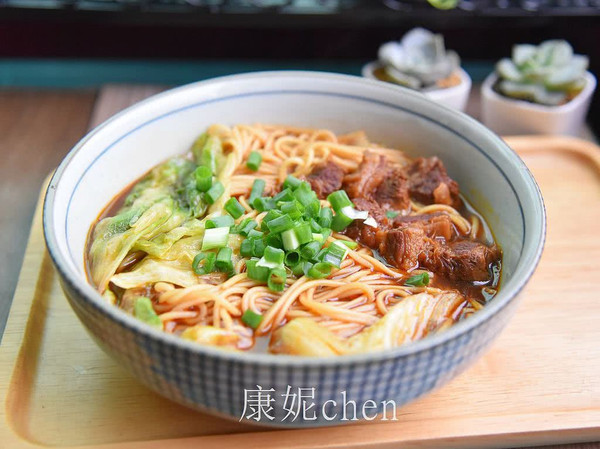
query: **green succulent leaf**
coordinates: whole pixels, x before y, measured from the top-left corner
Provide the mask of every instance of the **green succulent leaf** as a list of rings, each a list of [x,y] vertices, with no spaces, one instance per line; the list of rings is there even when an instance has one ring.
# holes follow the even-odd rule
[[[428,3],[432,5],[434,7],[438,9],[446,10],[455,8],[458,4],[458,0],[428,0]]]
[[[586,56],[574,54],[571,45],[563,40],[548,40],[537,46],[527,44],[515,45],[512,51],[512,59],[503,59],[497,63],[496,70],[499,80],[495,87],[498,92],[510,98],[525,100],[544,105],[554,106],[563,104],[571,97],[579,93],[585,86],[585,73],[588,67],[589,61]]]

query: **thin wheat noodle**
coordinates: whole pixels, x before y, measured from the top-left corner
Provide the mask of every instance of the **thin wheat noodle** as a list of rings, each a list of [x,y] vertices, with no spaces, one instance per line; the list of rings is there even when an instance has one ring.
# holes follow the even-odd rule
[[[428,287],[414,287],[401,285],[407,274],[379,260],[369,248],[359,246],[350,251],[339,268],[333,270],[327,279],[312,279],[302,276],[295,279],[288,275],[284,292],[274,292],[262,284],[247,277],[244,259],[236,255],[233,262],[237,274],[219,284],[199,284],[183,288],[169,282],[158,282],[153,286],[156,297],[155,309],[168,332],[178,332],[197,324],[213,326],[235,332],[245,343],[252,340],[252,331],[239,320],[247,309],[262,315],[262,320],[255,331],[255,335],[264,335],[292,319],[301,317],[313,319],[339,336],[350,337],[378,320],[405,297],[420,292],[441,293],[440,289]],[[222,213],[224,203],[231,197],[236,197],[245,212],[235,220],[236,225],[247,219],[255,220],[259,226],[267,212],[258,213],[247,201],[254,183],[258,177],[266,182],[264,195],[273,195],[278,191],[279,185],[290,174],[300,177],[308,175],[318,165],[326,161],[332,161],[347,172],[357,170],[366,150],[374,151],[401,165],[406,165],[411,161],[399,151],[367,143],[364,135],[356,133],[337,137],[332,131],[258,124],[233,126],[211,125],[207,133],[220,137],[228,159],[219,177],[227,191],[209,209],[209,213]],[[452,207],[441,204],[424,205],[411,201],[411,215],[446,213],[460,234],[476,238],[482,226],[478,218],[473,216],[468,220]],[[244,163],[251,151],[259,151],[263,158],[258,172],[252,172]],[[463,317],[483,307],[477,300],[468,300],[461,307],[460,313]],[[337,240],[353,241],[344,234],[334,233],[328,240],[328,245]],[[415,331],[416,336],[427,333],[422,323]],[[327,200],[320,200],[322,207],[329,207]],[[442,328],[453,324],[450,320],[442,323]],[[422,272],[416,269],[411,275]]]

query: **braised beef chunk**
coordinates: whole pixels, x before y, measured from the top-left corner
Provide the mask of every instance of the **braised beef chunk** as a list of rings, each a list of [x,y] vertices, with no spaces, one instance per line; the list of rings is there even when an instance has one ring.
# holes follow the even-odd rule
[[[410,211],[410,198],[425,204],[444,204],[459,208],[461,204],[457,183],[448,176],[445,167],[438,158],[420,158],[405,167],[393,165],[383,156],[371,151],[366,151],[362,162],[356,171],[344,176],[342,187],[359,210],[367,211],[378,223],[377,228],[366,225],[361,220],[355,220],[345,231],[348,236],[379,252],[389,263],[402,270],[409,271],[419,267],[432,271],[437,276],[454,281],[487,281],[491,279],[490,265],[500,260],[501,252],[495,245],[490,247],[482,243],[468,239],[460,234],[447,213],[441,212],[418,215],[403,215]],[[401,213],[396,218],[388,218],[385,212],[391,209]]]
[[[408,182],[401,170],[393,168],[388,168],[386,176],[377,187],[373,196],[376,201],[386,209],[390,209],[402,210],[407,209],[410,205],[408,190]]]
[[[361,198],[376,202],[383,210],[391,209],[398,210],[406,210],[410,205],[408,190],[408,181],[401,168],[390,164],[386,158],[371,151],[366,151],[362,162],[357,171],[345,176],[343,182],[343,187],[353,201],[356,199]]]
[[[389,263],[400,269],[409,271],[418,267],[428,269],[439,275],[451,280],[470,281],[486,281],[491,279],[490,265],[500,260],[501,252],[495,245],[490,247],[480,242],[469,240],[457,240],[458,233],[447,214],[440,213],[417,216],[397,217],[388,224],[375,228],[356,221],[347,228],[346,235],[379,252]]]
[[[311,185],[312,189],[316,192],[319,198],[324,199],[331,193],[340,189],[342,185],[342,181],[344,177],[344,170],[336,164],[332,162],[328,162],[319,166],[318,166],[307,176],[307,180]]]
[[[409,188],[410,196],[414,198],[418,201],[425,204],[445,204],[455,207],[459,207],[461,203],[459,196],[459,191],[458,184],[448,176],[445,168],[442,162],[436,157],[429,158],[418,158],[406,168],[406,172],[409,182]]]
[[[414,227],[407,227],[388,231],[384,240],[380,243],[379,248],[380,253],[386,260],[402,270],[409,271],[419,267],[419,261],[428,250],[428,248],[435,244],[433,241],[426,236],[422,229]]]
[[[382,176],[385,172],[386,161],[384,157],[377,154],[371,151],[365,151],[362,162],[356,171],[345,176],[343,180],[343,188],[347,193],[350,198],[366,197],[373,192],[382,180]]]
[[[424,262],[428,268],[437,273],[443,274],[450,279],[456,280],[473,281],[486,281],[490,279],[490,265],[500,259],[501,254],[499,249],[494,245],[489,247],[479,242],[468,240],[462,240],[446,245],[437,245],[428,255],[428,260]]]
[[[449,245],[427,237],[423,229],[412,227],[394,229],[384,234],[386,238],[381,239],[378,248],[380,252],[388,261],[398,268],[408,271],[420,267],[430,270],[437,274],[452,280],[471,281],[488,281],[490,277],[490,265],[500,259],[500,252],[496,246],[489,247],[479,242],[467,240],[450,243]]]
[[[374,218],[381,226],[387,227],[389,219],[388,220],[384,210],[377,202],[371,199],[359,197],[352,199],[356,209],[363,211],[368,211],[370,216]]]
[[[398,216],[393,219],[391,226],[394,228],[399,228],[409,226],[416,227],[422,229],[427,236],[431,238],[442,238],[446,241],[453,239],[458,235],[457,231],[448,215],[444,213],[435,213],[412,216]]]
[[[374,249],[378,249],[381,244],[386,238],[388,231],[365,225],[361,222],[356,221],[344,230],[346,235],[354,240],[359,242],[368,247]]]

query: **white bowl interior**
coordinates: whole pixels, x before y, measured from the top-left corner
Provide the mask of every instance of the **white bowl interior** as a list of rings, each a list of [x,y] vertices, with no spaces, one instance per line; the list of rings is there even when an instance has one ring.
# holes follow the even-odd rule
[[[513,288],[518,289],[537,258],[543,231],[543,212],[536,185],[521,160],[493,134],[466,116],[453,112],[409,91],[358,78],[327,74],[289,72],[242,75],[189,85],[149,99],[120,114],[97,129],[80,143],[61,166],[52,182],[53,200],[45,213],[50,245],[55,245],[60,258],[59,263],[75,277],[85,281],[84,249],[89,229],[103,207],[128,184],[168,157],[186,151],[197,136],[211,123],[237,124],[261,122],[325,128],[341,133],[364,129],[372,141],[401,149],[412,155],[439,156],[444,162],[450,175],[458,181],[463,193],[486,218],[504,252],[502,295],[515,278]]]

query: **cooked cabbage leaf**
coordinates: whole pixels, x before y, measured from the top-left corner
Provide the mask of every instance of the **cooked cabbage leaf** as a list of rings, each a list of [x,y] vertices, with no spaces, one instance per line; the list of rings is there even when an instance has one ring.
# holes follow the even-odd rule
[[[160,281],[171,283],[179,286],[186,287],[198,284],[198,278],[191,269],[191,262],[180,259],[174,260],[165,260],[146,257],[131,271],[120,273],[111,277],[110,281],[119,287],[126,289],[144,286],[148,284],[153,284]]]
[[[347,342],[313,320],[309,318],[296,318],[275,331],[273,334],[270,346],[270,351],[274,353],[308,356],[331,356],[344,354],[350,351]]]
[[[224,156],[221,138],[203,133],[192,146],[193,160],[183,157],[175,157],[154,168],[134,186],[116,215],[102,220],[95,226],[90,253],[92,279],[101,293],[107,292],[108,283],[112,281],[117,285],[125,288],[163,281],[183,286],[192,285],[198,281],[191,268],[191,262],[200,249],[201,239],[204,232],[204,223],[200,219],[206,215],[208,207],[204,192],[198,191],[195,172],[198,165],[208,166],[215,176],[227,186],[227,180],[235,167],[233,155]],[[132,271],[115,275],[124,258],[132,251],[143,251],[147,256],[137,264]],[[220,212],[229,196],[226,191],[212,206],[211,213]],[[107,295],[107,301],[115,302],[114,295]]]
[[[415,340],[421,339],[429,333],[438,329],[464,299],[461,295],[455,292],[446,292],[434,296],[428,293],[420,293],[406,297],[400,302],[389,309],[388,313],[374,324],[352,337],[348,340],[351,353],[368,352],[374,350],[381,350],[390,349]]]
[[[214,346],[225,347],[229,349],[235,349],[235,346],[240,337],[233,331],[206,325],[196,325],[185,330],[181,335],[182,338],[193,341],[197,343]]]
[[[129,214],[129,209],[114,217],[106,218],[99,222],[94,230],[93,242],[90,249],[90,255],[92,279],[102,294],[106,290],[110,277],[115,273],[121,262],[133,247],[138,239],[151,236],[155,230],[169,220],[173,213],[176,206],[172,198],[163,197],[153,204],[146,208],[146,204],[140,205],[137,201],[145,201],[145,194],[134,203],[131,208],[139,210],[146,209],[133,221],[129,221],[128,227],[124,230],[115,231],[115,223],[121,221],[124,214]]]
[[[162,330],[163,326],[162,322],[159,317],[154,310],[150,299],[146,297],[140,296],[135,299],[134,308],[134,316],[140,320],[158,329]]]
[[[390,349],[421,338],[439,329],[447,320],[452,319],[452,315],[457,308],[465,299],[457,292],[446,292],[436,295],[422,293],[409,296],[389,309],[388,313],[374,324],[345,341],[326,328],[309,318],[296,318],[275,331],[270,344],[270,350],[275,353],[309,356],[325,356],[369,352],[376,350]]]

